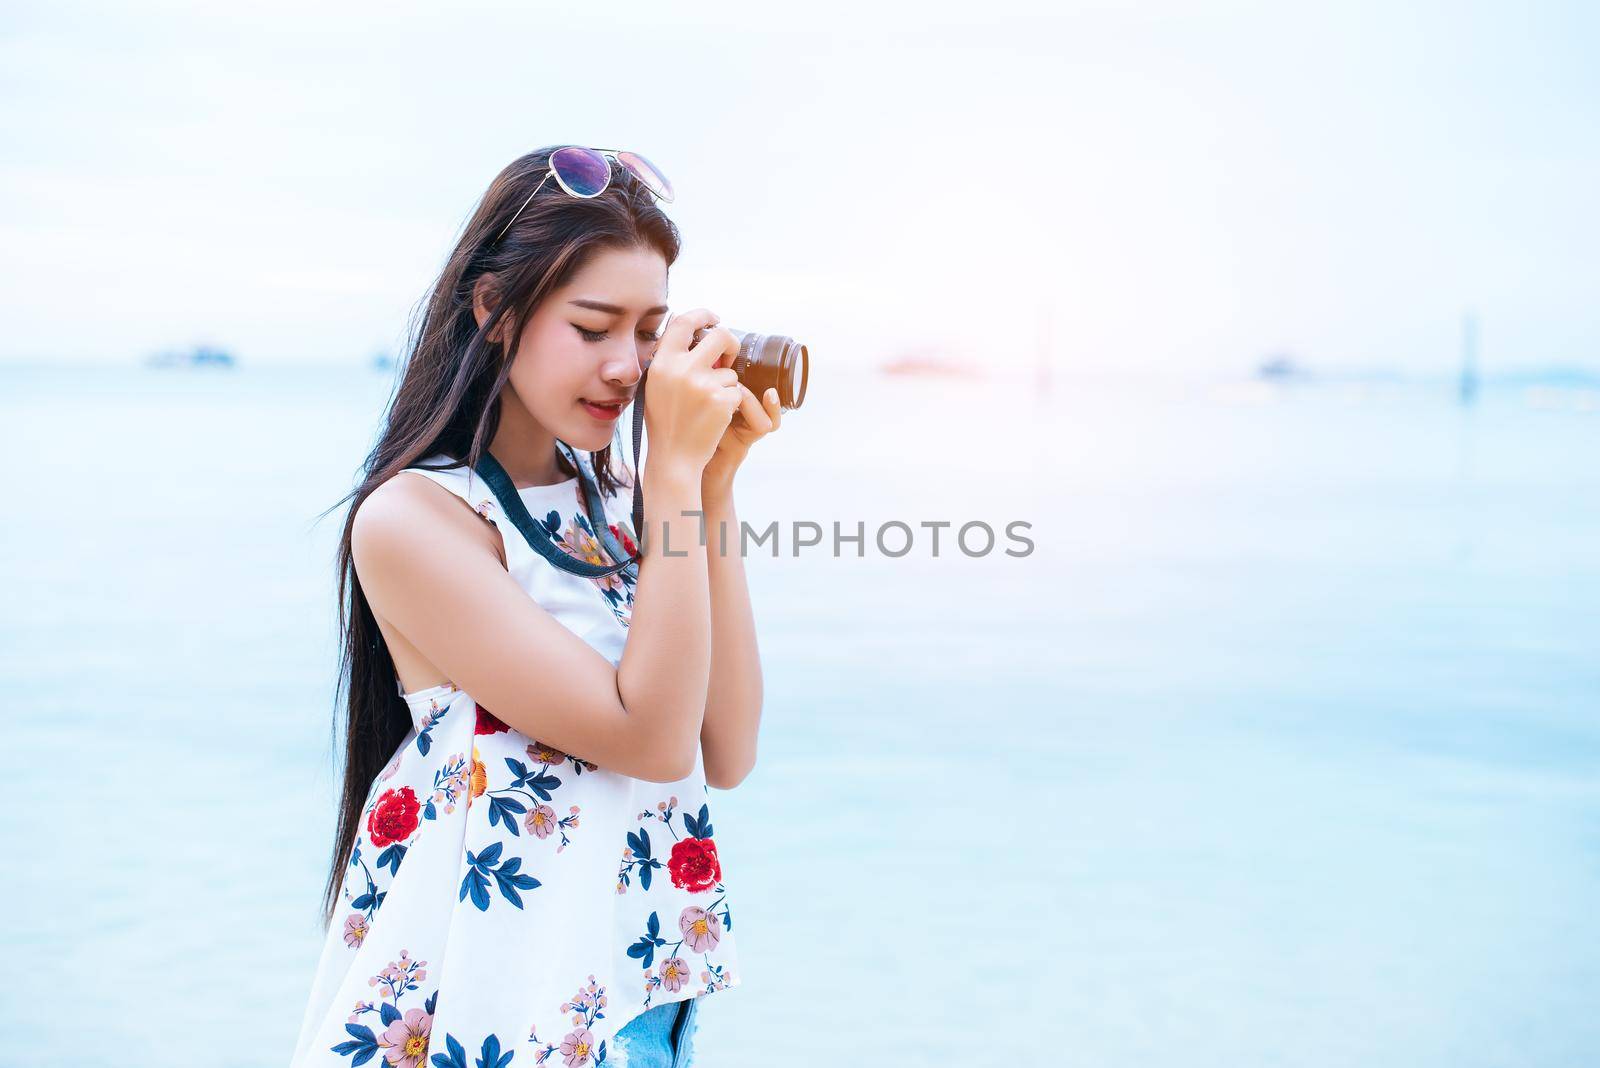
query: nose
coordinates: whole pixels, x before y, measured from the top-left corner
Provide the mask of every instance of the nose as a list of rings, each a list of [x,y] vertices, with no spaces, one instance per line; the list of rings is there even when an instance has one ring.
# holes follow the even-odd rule
[[[642,378],[643,368],[648,363],[648,354],[643,361],[636,345],[619,345],[615,350],[611,351],[601,369],[602,377],[609,383],[621,388],[630,388]]]

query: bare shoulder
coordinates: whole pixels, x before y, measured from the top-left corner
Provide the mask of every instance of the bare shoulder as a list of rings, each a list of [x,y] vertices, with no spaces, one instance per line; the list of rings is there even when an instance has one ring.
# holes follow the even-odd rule
[[[504,563],[501,542],[493,523],[475,513],[463,499],[421,474],[403,470],[379,485],[358,505],[351,529],[351,553],[364,586],[383,582],[386,576],[420,553],[483,551]]]

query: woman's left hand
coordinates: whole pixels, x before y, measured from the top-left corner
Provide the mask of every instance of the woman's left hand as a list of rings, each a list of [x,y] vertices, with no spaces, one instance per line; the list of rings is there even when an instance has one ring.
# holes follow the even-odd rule
[[[703,471],[702,499],[731,492],[734,474],[747,456],[751,445],[779,428],[781,420],[781,406],[776,388],[769,387],[760,401],[748,387],[739,383],[742,394],[739,406]]]

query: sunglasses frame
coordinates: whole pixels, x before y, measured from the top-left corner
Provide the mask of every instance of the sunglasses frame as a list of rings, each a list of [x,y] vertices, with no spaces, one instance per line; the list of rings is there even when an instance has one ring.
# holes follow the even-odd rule
[[[674,195],[668,182],[668,192],[664,194],[655,189],[653,180],[642,174],[622,157],[623,152],[637,156],[630,150],[600,149],[576,145],[566,145],[553,151],[550,156],[550,162],[540,182],[519,207],[517,211],[497,235],[495,241],[499,241],[510,228],[549,178],[553,175],[564,192],[571,196],[588,199],[599,196],[610,186],[612,161],[634,174],[658,199],[669,203],[673,201]],[[569,148],[597,153],[607,161],[606,183],[593,193],[585,195],[574,191],[560,174],[553,161],[558,153]]]

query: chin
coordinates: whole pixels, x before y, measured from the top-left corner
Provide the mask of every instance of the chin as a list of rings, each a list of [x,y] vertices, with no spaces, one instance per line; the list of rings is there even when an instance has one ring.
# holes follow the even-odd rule
[[[613,440],[613,430],[588,426],[578,425],[563,433],[557,435],[560,439],[578,450],[586,452],[597,452],[611,444]]]

